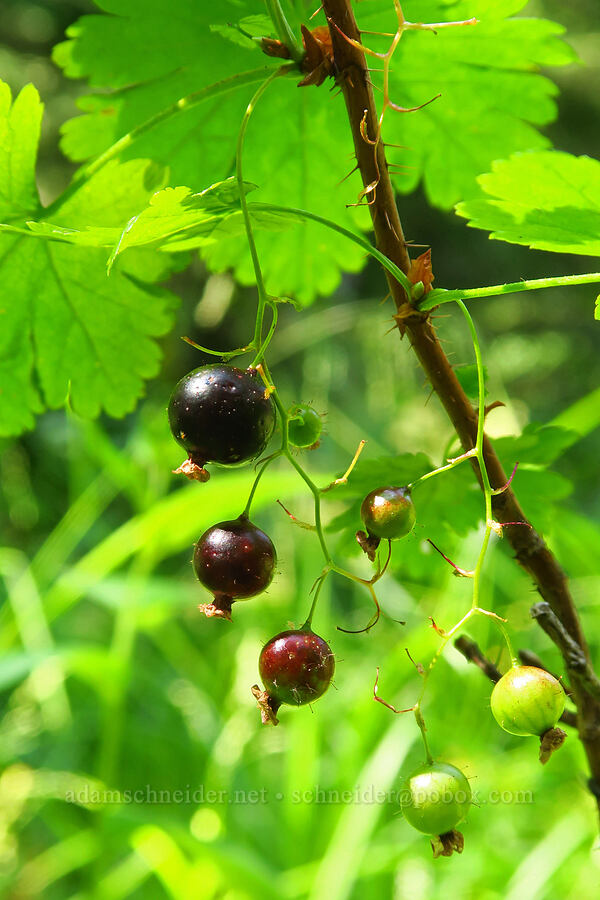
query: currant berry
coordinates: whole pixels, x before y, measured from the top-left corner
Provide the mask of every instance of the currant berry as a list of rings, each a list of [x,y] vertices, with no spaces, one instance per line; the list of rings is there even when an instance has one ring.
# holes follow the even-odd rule
[[[326,692],[331,682],[335,668],[335,659],[331,649],[324,639],[317,635],[309,628],[305,627],[301,629],[284,631],[269,640],[262,649],[259,660],[259,672],[266,690],[262,691],[255,685],[252,690],[260,708],[262,721],[277,724],[276,712],[282,704],[299,706],[315,701]]]
[[[243,370],[223,364],[205,365],[191,372],[178,382],[169,401],[168,414],[170,427],[175,440],[187,450],[189,458],[178,471],[198,480],[207,481],[209,476],[204,467],[208,461],[226,465],[236,465],[251,461],[263,452],[273,432],[275,424],[275,407],[259,377],[253,370]]]
[[[367,495],[364,499],[361,506],[361,517],[369,535],[382,539],[396,540],[406,536],[414,527],[416,516],[414,507],[408,487],[388,487],[379,487]]]
[[[491,697],[491,708],[495,719],[504,730],[512,734],[523,736],[541,736],[555,727],[565,707],[565,693],[559,681],[546,671],[538,667],[515,665],[504,674],[494,687]]]
[[[409,775],[403,785],[401,797],[402,811],[406,819],[415,829],[430,835],[444,835],[450,832],[465,818],[471,805],[472,793],[468,780],[461,770],[450,764],[443,762],[433,762],[423,764]]]
[[[313,448],[318,446],[320,437],[322,430],[322,422],[321,417],[317,411],[309,405],[295,405],[288,412],[288,435],[290,444],[298,448]]]
[[[381,539],[396,540],[407,535],[413,529],[416,519],[416,515],[409,488],[405,486],[401,487],[388,486],[378,488],[368,494],[364,499],[361,506],[361,516],[367,531],[357,531],[356,536],[357,541],[370,560],[374,560]]]
[[[264,591],[272,581],[277,560],[275,548],[269,537],[243,515],[236,519],[215,524],[202,535],[194,549],[193,564],[198,580],[215,595],[212,604],[201,604],[200,609],[208,616],[217,616],[230,619],[232,602],[252,597]]]

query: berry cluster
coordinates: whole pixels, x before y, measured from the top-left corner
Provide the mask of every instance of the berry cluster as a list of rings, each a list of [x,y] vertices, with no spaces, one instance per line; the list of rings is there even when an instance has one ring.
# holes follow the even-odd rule
[[[189,373],[175,387],[167,409],[172,436],[187,450],[188,457],[177,471],[204,483],[210,476],[204,466],[208,463],[232,466],[253,461],[264,451],[274,431],[276,416],[274,403],[255,369],[243,370],[227,365],[205,365]],[[254,597],[266,590],[273,579],[277,562],[276,550],[269,536],[249,520],[244,511],[237,519],[213,524],[199,539],[194,549],[193,566],[198,579],[213,595],[213,601],[199,606],[205,616],[231,619],[232,602]],[[329,646],[307,623],[301,629],[284,631],[267,642],[260,655],[259,668],[265,689],[253,688],[264,722],[278,723],[276,714],[281,704],[303,705],[318,699],[329,688],[335,669],[334,656]],[[318,442],[321,429],[321,417],[309,406],[295,406],[288,413],[290,441],[296,447],[314,447]]]
[[[407,821],[416,829],[432,836],[433,856],[448,856],[463,849],[463,836],[456,828],[467,816],[473,795],[467,778],[460,769],[448,763],[434,760],[429,756],[427,761],[412,772],[405,780],[401,795],[402,811]],[[537,667],[514,664],[495,685],[491,697],[491,710],[498,724],[508,733],[521,736],[537,736],[541,740],[540,760],[545,763],[549,757],[564,741],[565,733],[556,726],[565,708],[565,693],[559,681],[548,672]]]
[[[295,405],[286,413],[261,371],[221,364],[204,366],[189,373],[175,387],[167,410],[172,434],[189,455],[177,471],[203,483],[210,477],[204,465],[211,463],[232,467],[256,460],[268,446],[279,413],[283,435],[282,450],[263,460],[247,504],[237,519],[215,523],[200,537],[194,549],[193,566],[199,582],[212,593],[213,600],[198,607],[207,616],[231,619],[232,603],[257,596],[268,588],[276,571],[277,555],[272,540],[249,519],[250,504],[260,476],[271,460],[282,453],[300,470],[288,447],[310,449],[318,445],[322,429],[321,417],[311,406]],[[335,566],[322,541],[328,563],[317,581],[314,600],[307,620],[301,628],[283,631],[270,639],[261,650],[258,666],[263,688],[251,687],[264,723],[278,724],[277,712],[282,705],[302,706],[318,699],[327,691],[335,672],[335,658],[327,642],[312,630],[311,621],[320,587],[331,570],[368,586],[378,610],[364,632],[376,622],[380,611],[372,586],[386,571],[377,561],[376,574],[367,582]],[[423,736],[428,759],[405,780],[401,808],[408,823],[431,837],[435,856],[462,852],[463,837],[455,828],[466,817],[471,803],[471,791],[466,775],[450,763],[434,760],[429,751],[419,701],[412,708]],[[543,669],[513,663],[511,669],[496,683],[491,696],[491,711],[502,728],[511,734],[540,736],[540,760],[545,762],[566,736],[556,725],[564,710],[565,694],[559,681]],[[357,541],[370,560],[375,561],[381,541],[391,542],[406,537],[414,528],[416,517],[410,486],[381,486],[369,492],[362,501],[360,513],[365,530],[356,532]],[[346,480],[352,465],[345,477],[320,490],[304,475],[317,499],[320,493]],[[460,462],[466,455],[422,477],[421,481]],[[462,622],[475,613],[491,614],[474,606]],[[459,574],[472,575],[453,565]],[[423,678],[426,682],[432,663]],[[448,640],[453,629],[443,637]]]

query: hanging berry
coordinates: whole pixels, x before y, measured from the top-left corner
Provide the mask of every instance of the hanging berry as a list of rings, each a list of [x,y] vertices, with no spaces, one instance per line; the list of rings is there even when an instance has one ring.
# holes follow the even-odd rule
[[[282,704],[299,706],[311,703],[321,697],[327,690],[332,680],[335,668],[335,660],[334,655],[326,641],[306,626],[301,629],[284,631],[271,638],[262,649],[259,660],[259,672],[265,688],[262,692],[257,685],[253,686],[252,691],[258,703],[263,723],[279,723],[276,714]]]
[[[364,499],[361,506],[361,517],[367,532],[358,531],[356,535],[357,540],[364,551],[372,561],[381,539],[398,540],[408,535],[413,528],[416,520],[416,514],[409,487],[384,486],[371,491]]]
[[[435,856],[449,856],[453,851],[462,852],[464,842],[461,833],[454,829],[467,815],[471,804],[472,794],[468,780],[462,771],[449,763],[431,761],[423,764],[411,773],[403,784],[401,796],[402,811],[406,819],[415,829],[432,836],[432,846]]]
[[[547,671],[538,667],[513,665],[495,685],[491,697],[491,709],[495,719],[502,728],[509,733],[521,736],[539,736],[541,741],[540,760],[545,763],[553,751],[563,743],[566,733],[556,726],[564,710],[566,698],[565,693],[559,681]]]
[[[193,559],[194,568],[199,581],[215,595],[211,604],[203,604],[199,607],[206,615],[231,619],[231,605],[235,600],[248,599],[264,591],[272,581],[277,560],[275,548],[269,537],[242,514],[238,519],[215,524],[202,535],[195,547]]]
[[[210,476],[204,467],[209,461],[223,465],[237,465],[251,461],[263,452],[273,432],[275,423],[275,406],[259,376],[255,370],[243,370],[223,364],[205,365],[191,372],[178,382],[169,401],[168,414],[170,427],[175,440],[185,448],[189,457],[177,471],[195,480],[206,481]]]

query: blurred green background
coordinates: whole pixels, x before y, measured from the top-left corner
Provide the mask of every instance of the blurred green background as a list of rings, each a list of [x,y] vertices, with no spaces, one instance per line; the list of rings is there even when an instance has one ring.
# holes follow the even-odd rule
[[[585,787],[586,762],[574,734],[545,769],[538,764],[536,742],[501,733],[489,713],[490,685],[450,647],[429,683],[425,712],[433,753],[465,769],[478,800],[464,827],[465,854],[433,862],[428,840],[404,823],[394,797],[403,776],[422,760],[422,750],[412,716],[396,717],[371,699],[375,670],[381,666],[381,695],[399,707],[414,703],[420,680],[404,651],[426,664],[439,644],[427,616],[449,627],[470,604],[469,585],[429,552],[419,527],[398,551],[379,591],[386,616],[369,634],[345,635],[335,627],[359,628],[370,616],[368,595],[338,579],[325,583],[314,624],[337,654],[336,686],[313,708],[283,710],[279,728],[261,727],[249,687],[258,680],[257,655],[269,636],[307,616],[309,590],[323,563],[315,536],[294,527],[274,501],[279,497],[300,518],[311,518],[311,498],[292,469],[275,463],[262,480],[252,516],[278,546],[279,572],[267,595],[234,607],[234,624],[201,619],[195,607],[207,597],[194,580],[190,564],[193,542],[213,522],[235,516],[252,482],[252,470],[216,471],[206,486],[181,484],[170,472],[182,458],[168,431],[165,409],[173,384],[203,358],[178,338],[185,334],[212,346],[239,346],[253,329],[254,294],[194,264],[170,283],[183,299],[174,330],[162,343],[165,364],[135,413],[122,420],[81,421],[63,412],[47,413],[24,439],[0,444],[2,607],[0,611],[0,895],[10,898],[224,898],[462,898],[528,900],[599,897],[600,872],[594,804]],[[284,306],[269,360],[284,402],[310,401],[327,416],[323,445],[302,460],[321,484],[344,470],[360,438],[369,440],[364,456],[425,451],[439,464],[453,433],[406,345],[395,334],[381,272],[371,266],[302,314]],[[600,355],[591,288],[482,301],[473,309],[490,375],[490,396],[507,404],[489,416],[491,434],[516,434],[529,422],[550,422],[600,383]],[[0,73],[15,91],[32,80],[47,104],[38,178],[46,202],[66,185],[72,169],[58,151],[59,128],[85,86],[65,80],[48,55],[71,21],[95,7],[82,0],[5,0],[0,11]],[[419,195],[400,200],[408,238],[431,241],[438,285],[465,286],[587,270],[585,258],[558,257],[493,242],[449,216],[427,208]],[[576,485],[559,513],[544,523],[545,533],[567,571],[594,651],[600,638],[596,601],[600,584],[597,472],[600,443],[597,429],[569,449],[553,467]],[[525,12],[551,16],[565,24],[586,66],[553,73],[560,85],[561,120],[548,131],[561,149],[598,155],[600,128],[600,48],[596,0],[571,4],[532,2]],[[530,622],[528,610],[536,595],[505,547],[496,541],[486,563],[482,603],[508,618],[516,647],[537,650],[551,669],[562,672],[557,652]],[[472,363],[472,353],[461,317],[451,312],[437,323],[454,363]],[[481,537],[474,532],[443,547],[460,565],[471,566]],[[469,630],[494,659],[502,652],[497,636],[484,621]],[[365,576],[368,564],[345,542],[337,550],[339,560]],[[324,506],[328,519],[344,509],[343,499],[332,494]]]

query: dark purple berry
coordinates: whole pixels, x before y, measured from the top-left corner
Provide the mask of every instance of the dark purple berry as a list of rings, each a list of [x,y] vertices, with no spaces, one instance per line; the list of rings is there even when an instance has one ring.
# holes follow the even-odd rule
[[[272,581],[277,560],[275,548],[269,537],[245,517],[241,516],[237,519],[215,524],[202,535],[195,547],[193,559],[194,568],[199,581],[214,594],[214,603],[200,606],[205,615],[229,618],[233,601],[252,597],[264,591]]]
[[[169,423],[173,436],[188,452],[189,460],[180,470],[198,480],[207,480],[209,474],[203,469],[206,463],[213,462],[225,465],[241,464],[252,460],[263,452],[273,432],[275,423],[275,407],[260,378],[254,370],[243,370],[223,364],[214,364],[201,367],[191,372],[178,382],[170,399],[168,410]]]
[[[281,632],[266,643],[261,652],[259,660],[259,671],[266,691],[261,691],[256,685],[252,690],[259,703],[263,722],[270,721],[277,725],[276,713],[281,704],[302,705],[315,701],[326,692],[331,682],[335,668],[335,657],[326,641],[307,628]]]

